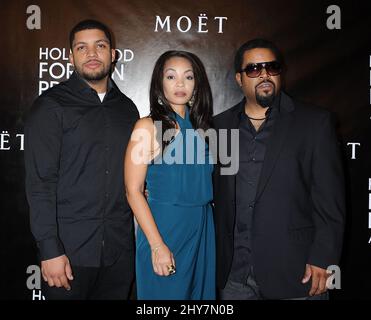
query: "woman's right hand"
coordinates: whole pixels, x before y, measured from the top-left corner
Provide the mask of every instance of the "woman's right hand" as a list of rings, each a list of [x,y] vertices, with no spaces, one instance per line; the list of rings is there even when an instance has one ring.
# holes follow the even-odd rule
[[[162,276],[168,276],[174,273],[175,273],[175,261],[172,253],[167,246],[163,243],[158,245],[151,248],[152,254],[152,262],[154,271],[157,275]],[[172,269],[171,265],[173,268],[174,272],[170,273]]]

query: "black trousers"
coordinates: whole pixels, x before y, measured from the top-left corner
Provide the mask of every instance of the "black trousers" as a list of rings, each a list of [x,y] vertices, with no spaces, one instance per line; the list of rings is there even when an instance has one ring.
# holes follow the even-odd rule
[[[45,297],[46,300],[128,300],[134,279],[134,253],[128,255],[125,251],[120,257],[112,266],[88,267],[72,266],[74,280],[70,281],[71,289],[69,292],[65,288],[49,287],[47,282],[42,281],[42,293]]]
[[[224,289],[219,290],[219,298],[222,300],[266,300],[262,295],[259,287],[256,281],[252,266],[249,273],[247,278],[246,283],[239,283],[232,280],[228,279],[227,283]],[[289,299],[284,300],[329,300],[329,296],[328,291],[324,293],[319,295],[293,298]]]

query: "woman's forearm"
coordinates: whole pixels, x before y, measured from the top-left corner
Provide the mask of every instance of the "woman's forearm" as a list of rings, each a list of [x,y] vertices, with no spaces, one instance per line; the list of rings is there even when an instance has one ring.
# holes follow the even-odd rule
[[[163,242],[162,238],[159,232],[150,209],[146,200],[142,192],[138,191],[127,191],[127,197],[129,204],[131,207],[135,217],[138,223],[145,235],[152,249],[157,246],[162,244]]]

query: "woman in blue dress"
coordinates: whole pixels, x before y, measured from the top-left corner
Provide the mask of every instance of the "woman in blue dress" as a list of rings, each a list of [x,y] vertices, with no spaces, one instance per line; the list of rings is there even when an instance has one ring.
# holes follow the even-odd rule
[[[137,122],[127,149],[125,160],[125,182],[127,198],[138,223],[136,246],[136,275],[138,299],[153,300],[157,299],[196,300],[215,300],[215,240],[212,207],[212,158],[209,154],[209,148],[202,133],[211,128],[212,110],[212,96],[204,66],[198,57],[191,53],[183,51],[167,51],[156,62],[152,77],[150,91],[150,116],[141,119]],[[144,197],[144,189],[148,194]]]

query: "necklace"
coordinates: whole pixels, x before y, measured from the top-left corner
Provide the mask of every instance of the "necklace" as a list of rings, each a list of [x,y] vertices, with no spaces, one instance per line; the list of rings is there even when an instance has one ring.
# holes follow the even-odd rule
[[[255,118],[248,116],[247,116],[250,120],[261,121],[266,119],[268,117],[260,118]]]

